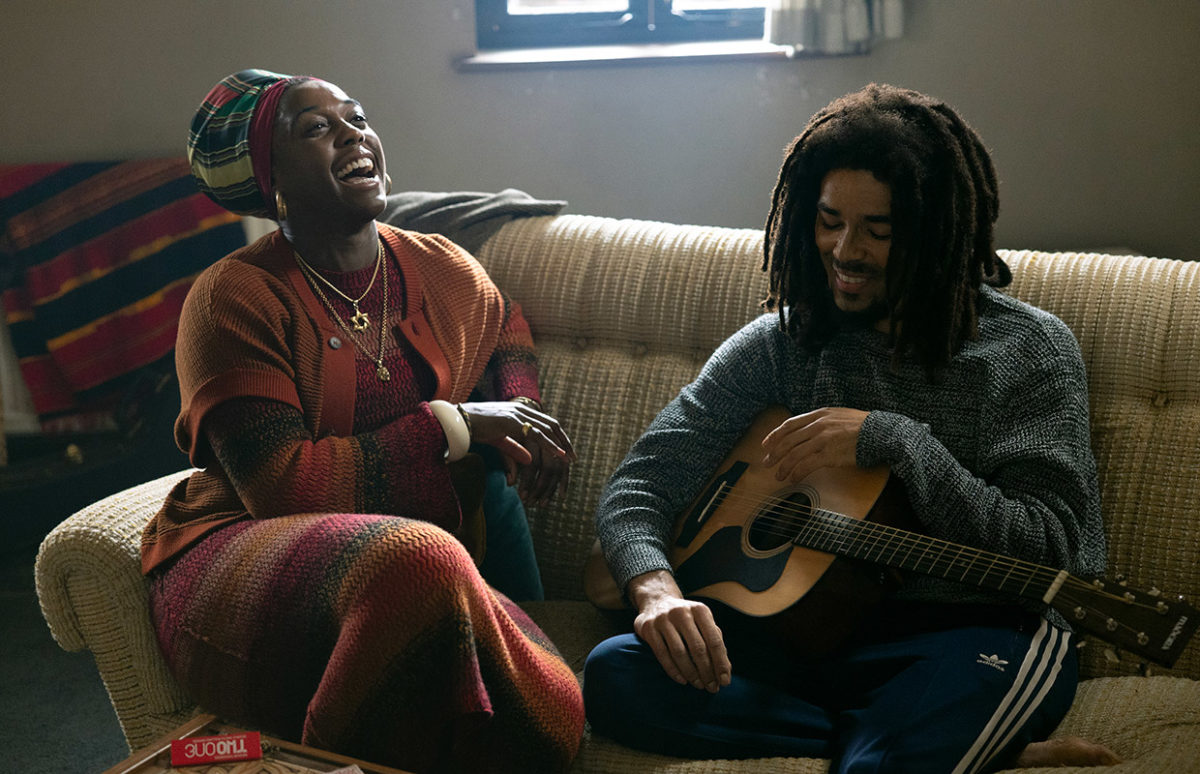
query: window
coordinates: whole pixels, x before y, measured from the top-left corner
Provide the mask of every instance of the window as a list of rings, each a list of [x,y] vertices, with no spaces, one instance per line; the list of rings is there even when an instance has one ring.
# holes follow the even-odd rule
[[[534,48],[538,47],[756,39],[763,38],[765,1],[737,0],[476,0],[477,41],[479,49]]]

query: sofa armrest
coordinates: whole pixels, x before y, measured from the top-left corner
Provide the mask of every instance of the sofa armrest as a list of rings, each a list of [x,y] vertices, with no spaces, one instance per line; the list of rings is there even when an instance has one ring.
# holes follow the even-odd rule
[[[163,732],[164,716],[174,718],[190,709],[191,702],[171,675],[161,655],[149,616],[148,588],[140,566],[140,538],[144,526],[161,505],[171,487],[187,473],[177,472],[110,496],[74,514],[52,530],[42,542],[35,563],[35,584],[42,612],[56,641],[67,651],[90,650],[130,746],[137,747]]]

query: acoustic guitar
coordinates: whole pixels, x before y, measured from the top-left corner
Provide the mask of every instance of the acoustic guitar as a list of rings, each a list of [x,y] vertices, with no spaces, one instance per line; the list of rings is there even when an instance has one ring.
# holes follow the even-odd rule
[[[829,652],[848,634],[876,600],[906,572],[938,577],[1042,603],[1056,608],[1072,625],[1145,659],[1169,667],[1173,665],[1200,623],[1197,612],[1180,597],[1169,599],[1155,588],[1143,593],[1129,588],[1122,579],[1083,579],[1057,569],[930,537],[898,525],[908,524],[902,487],[890,485],[888,469],[820,469],[798,484],[780,484],[771,469],[761,466],[761,440],[790,414],[782,407],[763,411],[698,496],[676,521],[669,557],[679,587],[686,596],[717,603],[750,618],[765,619],[788,629],[801,625],[808,652]],[[597,541],[585,569],[584,586],[589,600],[602,609],[622,609],[627,604],[608,571]]]

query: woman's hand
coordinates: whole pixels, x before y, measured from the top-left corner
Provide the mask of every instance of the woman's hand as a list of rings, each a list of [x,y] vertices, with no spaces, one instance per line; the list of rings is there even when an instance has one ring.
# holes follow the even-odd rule
[[[569,467],[577,458],[568,436],[554,418],[524,403],[496,401],[464,403],[460,407],[469,415],[472,440],[494,446],[504,455],[509,485],[516,484],[521,500],[543,505],[558,491],[565,489],[569,479]]]
[[[731,667],[722,633],[708,607],[700,602],[684,599],[671,574],[663,570],[638,575],[630,581],[627,588],[628,596],[639,611],[634,622],[635,633],[648,644],[669,677],[676,682],[714,693],[731,682]]]
[[[764,466],[777,465],[776,478],[794,483],[801,481],[817,469],[823,467],[855,467],[858,436],[868,412],[845,408],[825,408],[788,418],[762,440]]]

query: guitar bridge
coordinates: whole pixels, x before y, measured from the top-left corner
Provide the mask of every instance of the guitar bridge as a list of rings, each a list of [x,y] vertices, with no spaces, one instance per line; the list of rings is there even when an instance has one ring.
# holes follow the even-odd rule
[[[748,468],[748,463],[740,461],[734,463],[724,474],[713,479],[708,488],[698,497],[682,522],[675,545],[681,548],[689,546],[696,537],[710,516],[721,504],[728,493]]]

